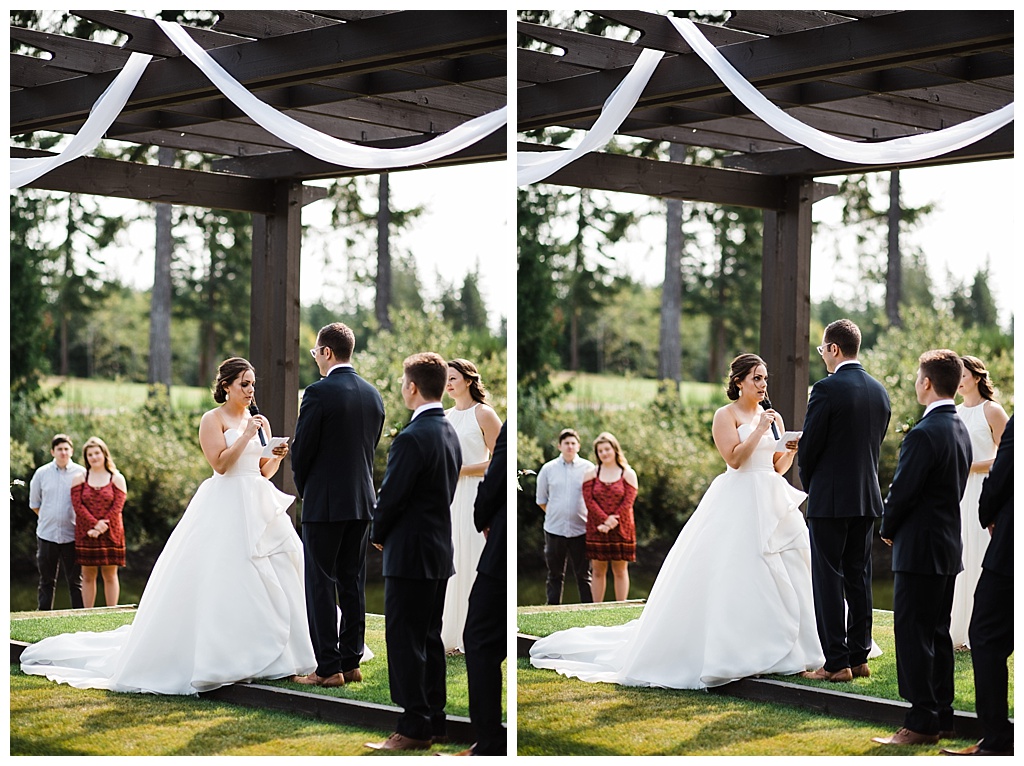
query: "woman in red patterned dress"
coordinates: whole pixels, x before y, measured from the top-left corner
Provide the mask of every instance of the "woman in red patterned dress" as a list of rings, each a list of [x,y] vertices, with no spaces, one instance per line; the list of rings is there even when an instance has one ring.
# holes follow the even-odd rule
[[[86,474],[75,479],[71,489],[71,497],[76,516],[76,559],[82,570],[82,594],[85,608],[93,608],[96,597],[98,572],[102,578],[107,607],[117,605],[120,589],[117,568],[125,565],[126,546],[122,518],[122,511],[126,497],[126,481],[116,468],[106,444],[97,437],[92,437],[84,444],[83,453],[87,467]]]
[[[598,465],[584,474],[583,495],[587,507],[586,552],[592,563],[592,577],[591,588],[594,603],[604,601],[608,566],[612,567],[615,601],[625,601],[628,596],[629,585],[628,562],[635,561],[636,536],[633,512],[633,503],[637,494],[638,483],[636,473],[626,462],[616,436],[604,431],[593,442]]]

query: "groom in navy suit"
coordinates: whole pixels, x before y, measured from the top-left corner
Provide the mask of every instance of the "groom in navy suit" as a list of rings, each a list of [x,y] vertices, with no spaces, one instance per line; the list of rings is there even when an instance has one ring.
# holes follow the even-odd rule
[[[366,744],[370,748],[390,750],[428,749],[433,742],[446,742],[446,656],[440,633],[447,581],[454,573],[450,506],[453,500],[462,461],[458,436],[445,416],[441,403],[448,369],[445,359],[434,352],[425,352],[410,356],[403,362],[402,397],[407,408],[413,410],[412,421],[393,439],[369,537],[374,546],[383,552],[383,573],[385,580],[385,631],[391,699],[403,709],[394,733],[384,742]]]
[[[291,461],[296,488],[303,501],[301,520],[304,553],[307,618],[318,667],[312,674],[292,678],[298,683],[331,687],[362,681],[360,663],[364,648],[365,620],[365,558],[369,524],[375,500],[373,481],[373,455],[383,430],[385,414],[381,394],[357,374],[351,363],[355,342],[353,331],[341,322],[323,326],[311,351],[323,379],[305,388],[291,449]],[[340,631],[336,607],[341,607]]]
[[[879,451],[890,420],[890,402],[885,388],[867,373],[857,359],[861,338],[858,326],[845,318],[828,324],[818,349],[830,375],[814,384],[805,415],[799,455],[799,477],[809,496],[806,515],[811,546],[813,596],[818,633],[826,663],[822,668],[802,674],[817,680],[845,683],[870,674],[867,659],[871,646],[872,610],[872,581],[871,548],[874,520],[883,512],[878,476]]]
[[[931,350],[921,355],[915,386],[918,402],[926,407],[922,419],[904,438],[897,467],[883,511],[881,537],[892,549],[894,630],[899,694],[911,704],[902,728],[890,737],[873,739],[878,743],[892,745],[924,744],[955,736],[952,704],[954,696],[954,657],[950,626],[955,577],[962,569],[960,505],[973,457],[970,436],[953,403],[963,370],[959,355],[949,349]]]

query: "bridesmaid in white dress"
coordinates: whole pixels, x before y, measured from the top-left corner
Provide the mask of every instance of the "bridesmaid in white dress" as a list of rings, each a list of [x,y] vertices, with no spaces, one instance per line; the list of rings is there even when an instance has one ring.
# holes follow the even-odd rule
[[[767,385],[767,367],[757,355],[745,354],[733,360],[727,395],[734,402],[719,409],[713,419],[713,439],[729,468],[713,482],[667,556],[639,619],[617,627],[591,626],[560,631],[538,641],[531,649],[531,664],[586,681],[683,689],[702,689],[762,673],[794,674],[820,667],[824,661],[816,629],[811,586],[809,535],[799,505],[807,495],[791,486],[781,475],[791,467],[798,446],[795,440],[777,448],[771,429],[773,422],[781,435],[785,430],[780,414],[760,407]]]
[[[442,622],[442,639],[447,653],[464,652],[463,631],[465,625],[470,592],[476,576],[476,568],[485,543],[485,537],[476,530],[473,519],[474,505],[478,487],[490,462],[501,425],[500,417],[486,402],[487,393],[475,364],[463,359],[454,359],[448,363],[446,391],[456,404],[445,413],[459,437],[463,463],[451,508],[455,575],[448,580]]]
[[[279,678],[312,672],[316,666],[305,615],[302,544],[286,511],[295,498],[278,491],[270,481],[288,450],[286,443],[275,449],[271,458],[263,458],[258,428],[270,439],[270,423],[260,415],[250,416],[247,408],[254,398],[255,373],[248,361],[236,357],[222,362],[213,398],[222,405],[202,415],[199,435],[201,447],[214,472],[198,489],[154,566],[133,623],[110,632],[66,634],[47,638],[27,648],[21,656],[22,671],[80,688],[190,696],[228,684],[260,678]]]
[[[984,363],[974,356],[962,356],[964,368],[958,392],[964,400],[956,409],[967,427],[972,442],[973,460],[965,491],[960,503],[964,570],[956,577],[950,630],[953,646],[958,649],[969,649],[968,629],[973,608],[974,593],[981,575],[983,559],[991,536],[988,530],[982,528],[979,521],[978,506],[982,485],[991,467],[1008,418],[1006,412],[994,399],[994,390]]]

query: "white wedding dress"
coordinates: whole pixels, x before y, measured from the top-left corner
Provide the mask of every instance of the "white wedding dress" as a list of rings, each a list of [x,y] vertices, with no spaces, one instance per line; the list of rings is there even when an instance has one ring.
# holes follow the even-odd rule
[[[476,569],[486,541],[482,533],[476,529],[473,517],[476,495],[483,476],[459,476],[451,508],[455,575],[448,580],[442,619],[441,637],[446,651],[465,651],[463,633],[467,617],[469,596],[477,574]],[[485,462],[489,455],[477,417],[477,404],[465,410],[450,409],[444,412],[459,437],[463,465]]]
[[[972,472],[968,476],[964,494],[960,502],[963,570],[955,578],[950,632],[954,647],[970,646],[968,631],[974,603],[974,594],[982,572],[982,564],[991,536],[988,530],[980,526],[979,503],[982,486],[989,474]],[[971,442],[974,463],[995,458],[997,448],[985,414],[984,402],[973,407],[959,405],[956,410],[967,427]]]
[[[746,463],[717,477],[680,533],[660,571],[640,618],[621,626],[572,628],[541,639],[531,649],[531,664],[590,682],[700,690],[758,674],[793,674],[822,667],[824,660],[816,629],[811,583],[809,540],[805,522],[798,506],[806,496],[773,471],[774,439],[767,433]],[[746,423],[738,428],[741,440],[749,437],[752,427]]]
[[[259,473],[260,442],[255,438],[225,475],[216,473],[199,487],[153,568],[133,623],[109,632],[66,634],[47,638],[27,648],[21,656],[22,671],[76,687],[162,694],[191,695],[236,682],[309,673],[317,668],[306,620],[301,542],[286,511],[295,498],[283,493]],[[224,432],[228,447],[240,436],[234,429]]]

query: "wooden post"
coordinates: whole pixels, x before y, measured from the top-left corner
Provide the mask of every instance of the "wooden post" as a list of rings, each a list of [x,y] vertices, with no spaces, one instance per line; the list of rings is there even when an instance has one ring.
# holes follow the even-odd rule
[[[769,393],[774,409],[781,413],[788,429],[801,429],[807,405],[809,362],[811,219],[811,207],[814,201],[814,183],[812,178],[787,178],[785,188],[785,208],[777,211],[766,210],[764,219],[760,340],[761,354],[768,366],[770,376]],[[791,481],[798,485],[797,471],[791,470]]]
[[[305,199],[301,183],[282,181],[274,183],[274,213],[253,215],[250,359],[256,369],[257,380],[256,391],[260,412],[268,418],[276,435],[293,435],[298,411],[299,322],[300,318],[299,281],[301,241],[301,210]],[[280,489],[291,494],[296,494],[289,460],[285,459],[273,480]]]

